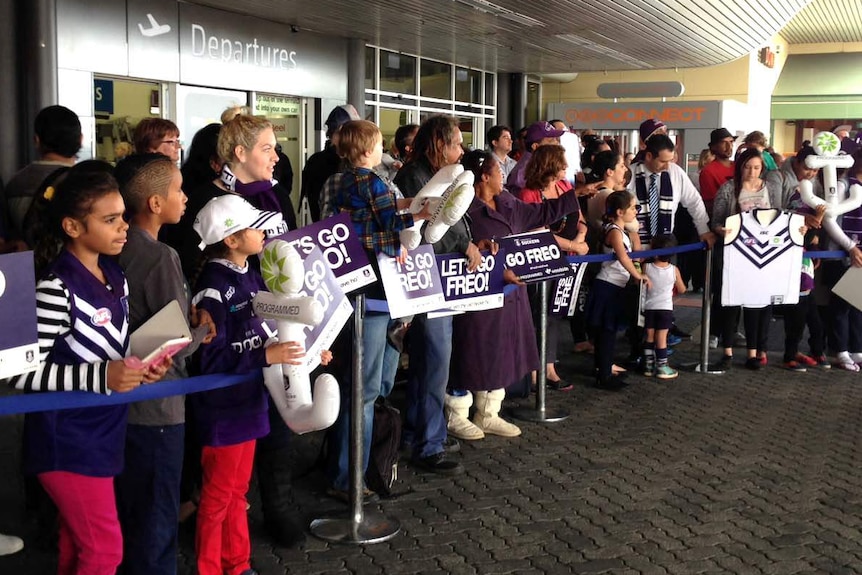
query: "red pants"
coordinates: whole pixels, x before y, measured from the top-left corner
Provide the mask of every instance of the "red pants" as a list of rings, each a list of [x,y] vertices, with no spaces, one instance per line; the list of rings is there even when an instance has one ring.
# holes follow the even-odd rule
[[[202,453],[203,482],[197,515],[196,546],[198,575],[238,575],[250,568],[250,540],[249,536],[246,498],[252,471],[256,441],[252,440],[240,444],[217,447],[204,446]]]
[[[117,515],[113,477],[92,477],[64,471],[53,471],[39,474],[38,479],[58,507],[60,524],[58,575],[114,575],[122,559],[123,544],[120,526]]]

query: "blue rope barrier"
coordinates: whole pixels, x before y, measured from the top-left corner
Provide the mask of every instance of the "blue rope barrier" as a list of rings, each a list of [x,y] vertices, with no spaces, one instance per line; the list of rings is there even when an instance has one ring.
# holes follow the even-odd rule
[[[0,399],[0,416],[7,415],[64,409],[117,405],[217,389],[248,382],[261,377],[259,372],[251,372],[244,374],[221,374],[201,376],[184,379],[145,384],[129,392],[106,395],[90,392],[76,391],[44,392],[5,396]]]
[[[217,374],[143,385],[130,392],[106,395],[89,392],[51,392],[11,395],[0,398],[0,416],[62,409],[117,405],[217,389],[243,383],[260,376],[256,371],[244,374]],[[631,256],[636,259],[696,251],[706,248],[705,241],[676,247],[632,252]],[[615,260],[613,253],[581,256],[567,256],[569,263],[589,263]],[[842,259],[848,256],[845,251],[810,251],[805,254],[814,259]],[[386,300],[370,300],[366,301],[366,310],[374,312],[389,312]],[[507,285],[503,293],[507,294],[516,289],[516,286]]]

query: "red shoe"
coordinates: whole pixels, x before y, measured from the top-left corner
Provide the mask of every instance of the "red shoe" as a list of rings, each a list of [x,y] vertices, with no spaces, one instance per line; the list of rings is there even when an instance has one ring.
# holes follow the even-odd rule
[[[818,365],[818,363],[815,359],[811,357],[801,353],[797,353],[795,357],[796,362],[806,366],[813,367]]]
[[[761,366],[767,366],[768,363],[767,354],[765,353],[757,359],[759,360]]]

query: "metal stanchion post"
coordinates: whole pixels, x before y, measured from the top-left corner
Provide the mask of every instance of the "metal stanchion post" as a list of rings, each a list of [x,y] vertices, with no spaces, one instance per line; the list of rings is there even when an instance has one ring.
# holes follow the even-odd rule
[[[560,409],[547,410],[545,405],[547,368],[546,364],[547,350],[548,306],[548,280],[539,284],[540,298],[540,315],[539,344],[540,366],[537,374],[536,391],[536,408],[520,407],[512,410],[512,415],[517,419],[534,422],[552,423],[564,420],[570,415],[567,411]]]
[[[351,399],[349,460],[350,468],[350,516],[316,519],[311,523],[310,530],[316,536],[327,541],[354,544],[364,544],[384,542],[395,536],[400,530],[400,521],[373,512],[365,513],[363,507],[363,430],[364,424],[363,401],[363,378],[362,373],[363,359],[363,320],[365,313],[365,296],[361,294],[356,296],[354,314],[354,330]]]
[[[718,374],[724,373],[724,370],[709,370],[709,344],[711,320],[711,310],[712,290],[711,279],[714,247],[706,250],[706,268],[703,293],[701,335],[700,363],[695,367],[695,371],[703,373]]]

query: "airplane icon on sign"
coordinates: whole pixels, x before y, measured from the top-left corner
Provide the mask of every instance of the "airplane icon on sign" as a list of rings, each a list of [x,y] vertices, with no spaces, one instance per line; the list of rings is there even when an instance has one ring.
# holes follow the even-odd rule
[[[150,27],[145,29],[141,23],[138,23],[138,27],[141,33],[145,37],[154,37],[168,33],[171,31],[171,26],[167,24],[160,25],[152,14],[148,13],[147,17],[149,21]]]

